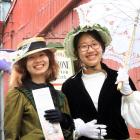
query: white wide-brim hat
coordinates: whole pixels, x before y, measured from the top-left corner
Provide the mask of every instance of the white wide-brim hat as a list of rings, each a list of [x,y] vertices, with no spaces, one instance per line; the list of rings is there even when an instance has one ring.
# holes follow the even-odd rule
[[[74,60],[78,58],[74,55],[74,41],[75,35],[76,37],[79,33],[84,32],[96,30],[98,32],[102,39],[105,44],[105,47],[109,46],[110,42],[111,44],[112,39],[110,33],[106,27],[102,27],[101,25],[97,24],[93,24],[93,26],[86,26],[82,27],[78,26],[77,28],[71,29],[73,30],[69,32],[66,36],[64,40],[64,43],[63,43],[65,51],[67,56]]]
[[[15,53],[15,55],[13,59],[13,63],[15,63],[24,58],[32,54],[42,51],[46,50],[50,50],[50,51],[54,52],[57,50],[54,48],[49,48],[46,43],[45,39],[42,37],[33,37],[28,39],[27,39],[23,41],[19,44],[18,43],[17,50],[13,53]]]

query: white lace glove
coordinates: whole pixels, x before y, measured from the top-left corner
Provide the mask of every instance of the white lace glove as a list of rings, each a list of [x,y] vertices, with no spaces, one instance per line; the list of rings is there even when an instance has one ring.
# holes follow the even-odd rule
[[[133,91],[130,86],[129,83],[129,79],[128,70],[125,68],[119,68],[118,73],[117,71],[118,74],[117,79],[115,83],[115,84],[119,84],[117,83],[122,82],[122,88],[120,90],[121,93],[125,95],[128,95],[132,93]]]
[[[82,136],[83,136],[94,139],[104,139],[104,136],[107,135],[106,129],[106,125],[96,124],[97,122],[97,120],[93,120],[89,122],[85,123],[84,122],[84,121],[80,119],[76,119],[74,120],[75,126],[75,138],[73,139],[77,139]]]

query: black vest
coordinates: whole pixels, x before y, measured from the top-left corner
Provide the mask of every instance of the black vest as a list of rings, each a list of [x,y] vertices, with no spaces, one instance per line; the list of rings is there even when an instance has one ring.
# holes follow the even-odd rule
[[[107,66],[103,64],[102,67],[107,73],[107,76],[103,85],[99,96],[98,105],[98,111],[96,110],[94,105],[86,89],[85,88],[81,78],[82,73],[81,71],[77,74],[68,79],[63,85],[62,88],[63,93],[66,95],[69,103],[71,113],[73,118],[80,118],[86,122],[90,121],[94,119],[97,119],[98,123],[107,125],[107,136],[105,136],[105,139],[113,139],[120,140],[129,138],[129,135],[127,127],[124,120],[121,115],[121,102],[122,94],[117,90],[117,86],[115,83],[117,76],[117,72],[108,68]],[[78,139],[81,140],[91,140],[88,138],[82,137]],[[132,89],[135,89],[135,87],[131,80],[130,81],[130,85],[132,85]]]

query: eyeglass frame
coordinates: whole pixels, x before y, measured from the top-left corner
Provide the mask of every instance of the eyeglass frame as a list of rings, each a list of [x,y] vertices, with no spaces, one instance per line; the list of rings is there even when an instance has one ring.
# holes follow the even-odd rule
[[[87,52],[89,49],[90,46],[92,49],[99,49],[101,47],[100,43],[96,42],[97,43],[93,42],[91,44],[87,44],[79,45],[78,47],[81,52]],[[95,44],[96,44],[96,45],[95,46]],[[81,48],[81,46],[82,46],[82,47]],[[82,50],[83,49],[85,50]]]

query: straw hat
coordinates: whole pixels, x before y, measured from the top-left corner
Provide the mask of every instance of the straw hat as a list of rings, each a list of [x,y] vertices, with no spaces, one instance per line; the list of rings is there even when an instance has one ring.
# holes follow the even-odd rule
[[[42,37],[34,37],[27,39],[22,41],[22,42],[18,44],[17,49],[14,53],[15,53],[13,60],[13,63],[15,63],[20,60],[30,55],[41,51],[48,50],[48,49],[52,51],[53,52],[55,52],[56,49],[54,48],[49,48],[46,43],[45,39]]]
[[[111,43],[112,39],[110,34],[107,28],[105,27],[100,26],[102,25],[97,24],[93,24],[93,26],[87,26],[81,27],[79,26],[71,31],[67,34],[65,39],[64,40],[64,45],[63,43],[65,51],[67,56],[75,60],[76,59],[77,59],[75,55],[74,54],[74,46],[75,48],[74,44],[74,40],[75,36],[79,34],[80,32],[84,32],[96,30],[98,32],[105,44],[105,48],[106,47]]]

